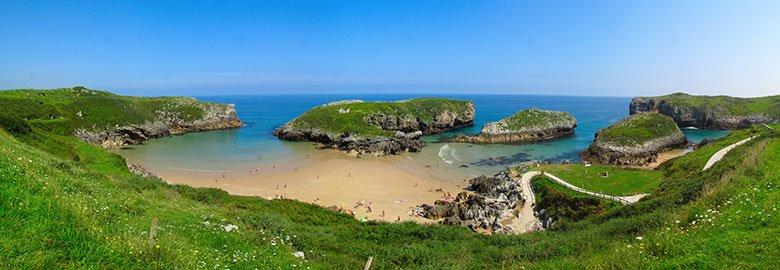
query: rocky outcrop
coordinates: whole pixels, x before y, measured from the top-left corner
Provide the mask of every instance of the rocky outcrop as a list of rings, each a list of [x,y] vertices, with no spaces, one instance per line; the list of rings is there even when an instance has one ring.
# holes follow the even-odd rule
[[[441,224],[464,226],[476,231],[486,231],[496,233],[512,233],[515,229],[501,221],[513,216],[516,208],[524,202],[519,184],[510,177],[506,171],[491,177],[482,176],[469,180],[470,186],[466,189],[472,192],[461,192],[451,201],[437,201],[432,205],[426,204],[419,206],[419,215],[431,219],[440,219]]]
[[[773,123],[779,120],[768,114],[759,113],[744,115],[733,115],[726,106],[689,106],[677,105],[667,97],[638,97],[632,99],[629,107],[629,111],[631,115],[641,112],[657,112],[672,117],[677,124],[682,127],[694,127],[702,129],[720,130],[737,129],[746,128],[757,123]],[[684,95],[688,98],[714,98],[712,97],[699,97]],[[780,110],[780,104],[773,107]],[[681,95],[685,94],[676,94],[670,96]],[[740,105],[731,105],[734,106],[742,106]]]
[[[644,128],[642,127],[632,127],[631,123],[633,116],[622,120],[614,125],[596,132],[594,141],[586,150],[582,152],[582,157],[586,160],[600,163],[618,165],[635,165],[639,166],[648,164],[656,161],[659,153],[672,149],[682,147],[687,144],[687,140],[681,130],[677,126],[671,125],[676,129],[666,134],[657,134],[658,136],[631,143],[626,143],[610,138],[605,138],[604,133],[614,128]]]
[[[387,135],[373,135],[369,136],[347,131],[343,132],[336,132],[328,131],[324,128],[315,126],[308,126],[302,127],[296,124],[296,118],[274,131],[274,135],[281,139],[295,141],[310,141],[319,143],[329,148],[334,148],[361,157],[381,156],[391,154],[399,154],[405,152],[418,152],[424,145],[420,137],[425,134],[431,134],[467,126],[473,125],[474,115],[474,108],[471,102],[461,111],[443,110],[434,114],[430,119],[426,120],[411,113],[407,113],[398,115],[386,113],[369,113],[362,117],[365,124],[373,126],[387,132]],[[356,113],[346,108],[339,108],[337,113],[342,114]]]
[[[179,114],[163,110],[155,111],[155,120],[146,122],[142,124],[134,124],[104,129],[80,129],[75,131],[75,135],[87,142],[107,148],[122,148],[128,145],[137,144],[149,139],[192,132],[228,129],[242,127],[243,123],[238,119],[234,105],[230,104],[219,104],[198,102],[193,99],[187,102],[187,105],[196,105],[204,112],[201,118],[194,120],[186,120]]]
[[[577,125],[576,120],[570,113],[535,109],[530,109],[519,112],[512,116],[496,122],[491,122],[484,125],[480,133],[476,136],[462,135],[458,135],[450,140],[457,142],[476,143],[487,143],[510,144],[533,142],[558,138],[574,134],[574,129]]]

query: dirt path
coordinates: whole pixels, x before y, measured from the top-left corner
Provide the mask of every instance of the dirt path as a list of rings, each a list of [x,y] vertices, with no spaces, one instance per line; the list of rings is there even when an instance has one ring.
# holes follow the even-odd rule
[[[524,203],[517,216],[510,224],[514,229],[516,233],[524,233],[538,230],[542,230],[541,224],[537,217],[535,216],[533,208],[535,204],[535,197],[531,185],[531,179],[536,176],[542,173],[538,171],[531,171],[523,174],[520,178],[520,182],[523,198],[525,199]],[[517,181],[517,175],[513,173],[511,176]]]
[[[713,155],[707,162],[704,166],[702,170],[703,171],[704,171],[708,169],[723,158],[728,152],[741,145],[755,138],[757,136],[752,136],[752,137],[745,139],[725,147],[714,154]]]

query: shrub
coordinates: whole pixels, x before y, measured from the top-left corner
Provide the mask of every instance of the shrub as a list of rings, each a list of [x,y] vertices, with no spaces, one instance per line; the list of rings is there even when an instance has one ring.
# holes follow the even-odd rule
[[[28,125],[26,121],[20,118],[12,116],[6,116],[0,115],[0,127],[11,133],[16,136],[30,133],[31,129],[29,125]]]

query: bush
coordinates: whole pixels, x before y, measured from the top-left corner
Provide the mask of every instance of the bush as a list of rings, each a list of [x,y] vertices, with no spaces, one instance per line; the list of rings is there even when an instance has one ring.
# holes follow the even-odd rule
[[[0,115],[0,127],[11,133],[16,136],[30,133],[31,129],[25,120],[17,117]]]

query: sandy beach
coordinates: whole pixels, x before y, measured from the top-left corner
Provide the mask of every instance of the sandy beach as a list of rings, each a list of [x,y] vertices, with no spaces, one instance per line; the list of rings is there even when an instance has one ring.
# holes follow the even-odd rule
[[[197,187],[214,187],[222,189],[232,194],[258,196],[268,199],[287,198],[320,205],[325,207],[336,206],[353,211],[356,218],[370,220],[431,222],[431,220],[411,215],[410,211],[417,205],[443,199],[449,194],[453,196],[462,191],[467,177],[458,176],[457,173],[448,176],[432,175],[431,169],[417,164],[410,158],[403,156],[394,156],[366,159],[358,159],[332,150],[322,150],[276,164],[270,164],[248,169],[216,170],[197,170],[160,167],[133,160],[172,184],[184,184]]]

